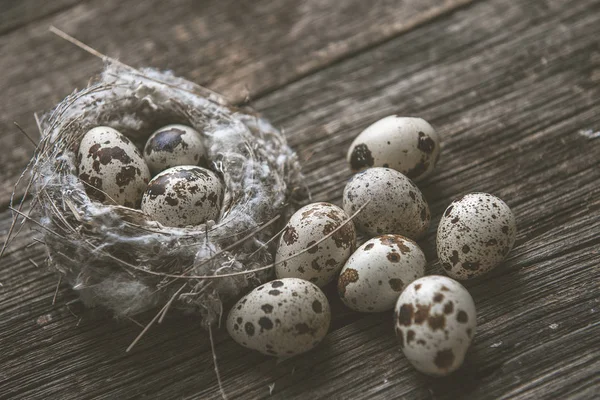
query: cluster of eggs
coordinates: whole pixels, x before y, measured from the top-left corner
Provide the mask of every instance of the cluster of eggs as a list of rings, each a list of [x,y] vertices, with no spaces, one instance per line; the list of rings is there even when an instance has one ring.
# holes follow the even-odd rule
[[[327,333],[331,317],[328,300],[320,288],[336,280],[338,293],[344,305],[358,312],[380,312],[394,309],[395,331],[405,356],[417,370],[435,376],[447,375],[460,367],[476,330],[476,309],[470,293],[456,280],[469,279],[489,271],[501,262],[513,246],[516,234],[515,219],[509,207],[497,197],[484,193],[471,193],[453,202],[444,212],[437,231],[437,252],[441,265],[450,277],[435,275],[425,276],[426,257],[416,242],[426,234],[431,218],[429,207],[422,193],[414,183],[431,174],[440,154],[440,141],[433,127],[421,118],[389,116],[368,127],[352,142],[347,159],[355,174],[343,190],[343,208],[327,203],[316,203],[305,206],[295,213],[282,231],[275,259],[276,280],[257,287],[237,302],[230,311],[227,321],[228,332],[240,344],[268,355],[287,357],[307,351],[318,345]],[[356,249],[357,230],[370,238]]]
[[[208,168],[206,150],[202,136],[199,132],[188,126],[182,125],[168,125],[157,130],[148,138],[142,152],[124,135],[113,128],[104,126],[94,127],[85,134],[80,142],[77,158],[79,177],[86,187],[87,194],[95,200],[105,203],[133,208],[139,208],[153,220],[166,226],[179,227],[198,225],[219,217],[224,188],[223,182],[217,174]]]

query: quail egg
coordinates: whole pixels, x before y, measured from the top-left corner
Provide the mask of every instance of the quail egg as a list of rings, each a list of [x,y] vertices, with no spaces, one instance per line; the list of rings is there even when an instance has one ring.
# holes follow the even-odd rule
[[[181,227],[193,225],[198,225],[210,220],[216,220],[219,215],[224,190],[223,183],[215,173],[207,169],[196,166],[177,166],[166,170],[155,176],[149,183],[141,204],[141,209],[153,219],[166,226]]]
[[[343,194],[343,207],[348,215],[352,215],[363,205],[370,201],[353,220],[358,230],[362,231],[366,234],[372,236],[384,234],[399,234],[417,240],[424,236],[429,226],[431,217],[428,204],[421,192],[410,179],[396,170],[385,168],[370,168],[353,176],[345,187]]]
[[[276,254],[276,263],[275,270],[278,278],[293,277],[308,280],[321,287],[327,284],[335,278],[354,249],[356,242],[356,235],[353,223],[350,221],[318,245],[316,243],[337,228],[344,222],[349,219],[348,215],[340,208],[332,204],[322,202],[307,205],[296,212],[285,227],[281,236]],[[291,258],[295,254],[305,249],[309,250]]]
[[[421,118],[393,116],[384,118],[372,124],[359,134],[353,142],[348,151],[347,158],[352,170],[356,172],[365,168],[374,167],[387,167],[397,170],[415,181],[422,180],[432,173],[440,154],[440,140],[434,128],[426,121]]]
[[[168,168],[176,166],[187,165],[201,165],[206,166],[206,150],[200,133],[188,126],[175,124],[163,127],[154,132],[147,141],[144,148],[144,157],[152,173],[155,174]]]
[[[468,291],[457,282],[447,277],[431,275],[421,278],[408,285],[397,300],[394,317],[396,334],[405,356],[417,370],[426,374],[436,376],[444,376],[450,374],[461,366],[476,330],[476,309],[472,298]]]
[[[99,126],[88,131],[81,140],[77,156],[79,178],[83,181],[87,192],[90,197],[101,202],[112,203],[133,208],[138,206],[150,177],[150,173],[141,153],[133,143],[125,136],[113,128],[103,126]]]
[[[490,194],[483,193],[468,194],[452,203],[445,211],[439,223],[437,234],[437,252],[441,265],[450,277],[462,280],[471,278],[486,273],[501,263],[514,245],[517,230],[514,216],[507,204],[500,199]]]
[[[328,300],[322,291],[315,285],[305,280],[294,278],[284,278],[264,284],[254,289],[235,304],[229,313],[227,320],[227,329],[231,337],[238,343],[248,348],[256,350],[264,354],[280,357],[290,357],[310,350],[319,344],[328,331],[331,316]]]
[[[393,308],[399,295],[409,283],[423,276],[425,272],[426,259],[423,253],[416,243],[409,239],[399,235],[384,235],[369,240],[357,249],[350,257],[342,269],[338,282],[338,292],[344,304],[355,311],[364,312],[382,312]]]

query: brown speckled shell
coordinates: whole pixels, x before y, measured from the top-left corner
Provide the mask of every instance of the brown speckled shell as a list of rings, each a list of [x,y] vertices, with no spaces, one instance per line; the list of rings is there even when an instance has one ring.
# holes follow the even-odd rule
[[[340,208],[332,204],[322,202],[307,205],[296,212],[285,227],[280,239],[276,255],[276,274],[278,278],[289,277],[294,277],[308,280],[321,287],[332,281],[341,269],[356,247],[356,234],[353,222],[349,222],[320,244],[314,245],[320,240],[340,226],[345,221],[349,219],[348,215]],[[309,250],[292,258],[284,260],[305,249]]]
[[[373,236],[384,234],[398,234],[416,240],[424,236],[429,226],[431,217],[429,207],[422,193],[411,180],[399,172],[388,168],[370,168],[354,176],[347,184],[343,193],[343,208],[350,216],[368,201],[371,202],[353,219],[357,228],[368,235]]]
[[[144,157],[152,173],[156,174],[161,171],[175,166],[186,165],[194,165],[207,166],[207,159],[206,150],[203,143],[202,137],[199,132],[190,127],[177,124],[162,127],[153,133],[147,141],[144,147]]]
[[[461,280],[473,278],[489,271],[502,262],[514,245],[517,230],[514,215],[508,206],[500,199],[490,194],[483,193],[468,194],[452,203],[445,211],[439,223],[437,234],[437,251],[441,265],[450,277]]]
[[[99,126],[88,131],[82,138],[77,155],[78,175],[81,180],[87,183],[86,191],[90,197],[107,204],[117,204],[132,208],[138,207],[144,191],[150,178],[149,170],[139,150],[127,137],[110,127]]]
[[[347,160],[352,170],[356,172],[371,167],[388,167],[399,171],[415,181],[423,180],[432,173],[440,154],[440,141],[437,133],[429,123],[421,118],[392,115],[375,122],[358,135],[349,148],[347,155]]]
[[[384,235],[369,240],[357,249],[350,257],[342,269],[338,282],[338,292],[344,304],[355,311],[364,312],[382,312],[393,308],[399,295],[408,284],[424,275],[426,262],[425,256],[419,247],[414,241],[399,235]]]
[[[200,224],[210,220],[216,220],[219,215],[223,194],[223,184],[215,173],[207,169],[195,166],[178,166],[163,171],[151,180],[143,197],[141,206],[142,210],[154,219],[166,226],[177,226],[181,227]]]
[[[227,329],[232,338],[238,343],[248,348],[256,350],[264,354],[280,357],[290,357],[310,350],[319,344],[328,331],[331,316],[328,300],[322,291],[315,285],[305,280],[294,278],[283,278],[259,286],[238,301],[231,310],[227,319]]]
[[[474,302],[468,291],[459,283],[447,277],[431,275],[421,278],[409,284],[399,297],[395,307],[394,320],[395,332],[404,354],[416,369],[424,373],[435,376],[442,376],[450,374],[461,366],[476,330],[476,311]]]

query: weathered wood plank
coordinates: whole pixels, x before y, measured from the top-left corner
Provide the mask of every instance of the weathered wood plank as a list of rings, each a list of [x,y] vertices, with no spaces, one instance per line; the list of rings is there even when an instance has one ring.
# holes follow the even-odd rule
[[[14,30],[34,21],[55,13],[65,10],[84,0],[58,0],[46,2],[41,2],[33,0],[4,0],[0,9],[0,35],[12,30]]]
[[[221,92],[235,102],[267,92],[344,57],[424,23],[473,0],[433,0],[402,2],[383,0],[367,3],[356,0],[344,2],[312,0],[301,2],[244,1],[240,2],[214,0],[201,2],[191,0],[163,1],[155,0],[133,3],[116,0],[97,0],[88,2],[0,37],[0,50],[11,57],[0,58],[0,70],[4,71],[0,83],[0,128],[3,144],[14,151],[0,153],[0,165],[7,166],[0,171],[0,204],[6,204],[13,185],[34,150],[13,125],[13,121],[18,121],[32,137],[38,135],[32,112],[48,110],[77,87],[82,88],[92,76],[101,70],[101,62],[48,32],[49,25],[55,25],[102,52],[137,67],[146,66],[172,70],[177,74]]]
[[[503,197],[515,211],[520,230],[516,247],[505,264],[488,275],[466,284],[478,306],[478,332],[464,368],[450,379],[428,379],[413,370],[398,350],[391,327],[391,314],[361,315],[344,310],[331,287],[328,291],[334,312],[333,329],[318,350],[281,363],[246,350],[219,334],[217,349],[225,389],[231,398],[481,398],[593,398],[598,392],[600,297],[600,252],[600,138],[592,139],[584,132],[600,130],[598,111],[600,56],[596,38],[600,33],[600,2],[520,1],[495,0],[481,3],[435,21],[259,99],[254,105],[287,130],[289,139],[307,160],[306,170],[315,199],[339,201],[343,184],[349,175],[343,159],[348,143],[365,125],[390,113],[421,115],[435,123],[446,140],[437,175],[421,185],[433,209],[434,225],[422,244],[429,261],[428,272],[439,273],[434,246],[434,229],[445,206],[456,196],[472,190],[490,191]],[[11,395],[15,398],[82,397],[125,398],[143,395],[160,398],[219,398],[208,341],[192,318],[171,316],[166,325],[155,328],[129,356],[122,352],[140,329],[129,321],[116,322],[101,313],[70,306],[83,319],[79,325],[64,304],[76,297],[67,288],[60,289],[57,307],[50,306],[57,277],[37,270],[27,259],[41,262],[44,256],[39,246],[24,252],[26,237],[18,240],[0,269],[0,343],[9,343],[0,361],[0,397]],[[7,231],[7,212],[0,220],[0,232]]]

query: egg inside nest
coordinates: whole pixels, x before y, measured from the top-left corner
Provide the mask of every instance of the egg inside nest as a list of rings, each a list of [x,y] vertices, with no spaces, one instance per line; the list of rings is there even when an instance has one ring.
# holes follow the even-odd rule
[[[205,167],[208,165],[206,151],[201,134],[194,129],[188,126],[180,124],[172,124],[163,127],[154,132],[148,139],[144,147],[144,157],[153,175],[171,167],[183,165],[199,165]]]
[[[131,208],[139,208],[153,220],[166,226],[181,227],[198,225],[218,218],[224,194],[224,185],[220,177],[214,172],[197,164],[207,165],[206,151],[200,133],[189,126],[178,124],[171,124],[156,130],[147,140],[143,154],[128,137],[111,127],[99,126],[91,129],[85,134],[80,142],[77,159],[79,176],[86,186],[86,190],[90,198],[104,203],[120,205]],[[158,173],[151,179],[150,171]]]
[[[220,178],[213,172],[205,168],[194,166],[177,166],[161,172],[150,181],[142,199],[141,209],[153,219],[165,225],[181,227],[200,224],[218,218],[222,201],[224,188]]]
[[[88,131],[83,137],[80,143],[77,155],[78,169],[78,176],[85,183],[87,192],[90,197],[98,201],[134,208],[139,206],[143,193],[150,178],[150,173],[141,153],[135,145],[124,135],[111,127],[99,126]]]

